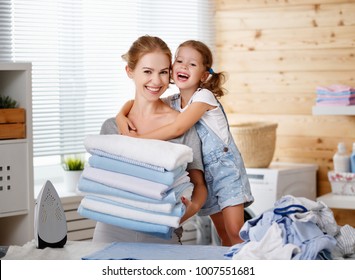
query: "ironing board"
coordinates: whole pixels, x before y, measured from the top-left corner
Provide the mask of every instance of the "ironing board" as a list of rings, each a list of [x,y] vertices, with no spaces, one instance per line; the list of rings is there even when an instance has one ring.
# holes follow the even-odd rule
[[[110,244],[104,243],[97,243],[89,241],[67,241],[63,248],[52,248],[36,249],[35,239],[21,246],[16,245],[8,246],[6,249],[3,245],[2,251],[5,256],[0,259],[1,260],[80,260],[84,256],[95,252],[104,248]]]
[[[83,259],[92,260],[135,260],[225,260],[224,254],[229,250],[229,247],[209,245],[180,245],[148,243],[144,243],[114,242],[102,250],[99,251],[84,257]]]
[[[228,250],[228,247],[204,245],[174,245],[150,243],[97,243],[89,241],[67,241],[66,245],[62,248],[51,248],[37,249],[34,240],[22,246],[9,246],[8,248],[2,247],[2,252],[6,254],[0,260],[65,260],[114,259],[143,259],[147,260],[158,259],[175,260],[189,259],[202,260],[209,259],[224,260],[223,254]]]

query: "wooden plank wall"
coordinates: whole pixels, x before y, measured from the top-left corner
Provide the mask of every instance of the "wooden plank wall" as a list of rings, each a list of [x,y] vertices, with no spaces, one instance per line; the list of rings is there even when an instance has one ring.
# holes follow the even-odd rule
[[[320,85],[343,84],[355,87],[355,1],[332,0],[215,0],[216,40],[217,44],[216,53],[217,71],[225,71],[229,74],[226,86],[229,93],[221,99],[231,123],[255,121],[269,121],[278,122],[276,148],[273,161],[305,163],[316,163],[319,167],[317,174],[317,196],[330,192],[331,188],[327,178],[327,172],[333,169],[332,157],[336,151],[337,142],[344,141],[349,151],[355,139],[355,116],[312,116],[312,107],[315,103],[315,88]],[[355,222],[355,211],[349,211],[345,214],[352,215]]]

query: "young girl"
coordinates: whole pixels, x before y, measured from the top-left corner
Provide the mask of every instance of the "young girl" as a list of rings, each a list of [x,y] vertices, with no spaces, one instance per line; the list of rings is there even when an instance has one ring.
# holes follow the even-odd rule
[[[168,97],[165,101],[169,103],[171,107],[181,112],[174,122],[148,133],[141,134],[136,132],[133,124],[124,119],[124,114],[131,103],[127,103],[117,116],[116,120],[122,132],[136,137],[166,140],[176,137],[195,125],[202,144],[202,150],[205,172],[205,178],[208,190],[208,198],[198,214],[203,216],[207,215],[211,217],[223,246],[229,246],[242,242],[239,232],[244,222],[244,207],[248,206],[254,201],[242,158],[229,130],[229,125],[222,106],[218,100],[224,93],[222,86],[224,79],[224,73],[216,73],[212,70],[213,58],[210,50],[203,42],[190,40],[181,44],[178,48],[172,72],[174,82],[181,92]]]

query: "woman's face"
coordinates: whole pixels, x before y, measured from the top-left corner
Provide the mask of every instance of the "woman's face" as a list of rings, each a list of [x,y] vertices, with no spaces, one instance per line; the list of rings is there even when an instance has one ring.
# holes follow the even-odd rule
[[[159,51],[154,51],[156,52],[149,53],[141,57],[136,66],[134,70],[127,67],[126,70],[129,77],[134,81],[136,89],[136,94],[141,95],[150,100],[155,100],[159,99],[161,95],[165,92],[169,85],[170,76],[169,74],[170,68],[170,64],[169,57],[165,54]]]

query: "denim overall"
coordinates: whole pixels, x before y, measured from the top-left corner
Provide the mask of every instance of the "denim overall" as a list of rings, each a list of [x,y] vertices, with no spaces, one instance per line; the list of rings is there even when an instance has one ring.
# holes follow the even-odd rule
[[[202,144],[202,151],[208,195],[205,205],[200,210],[199,215],[204,216],[211,215],[220,212],[224,207],[242,204],[246,207],[250,205],[254,201],[243,160],[229,130],[229,143],[225,144],[220,137],[218,137],[214,131],[208,127],[201,118],[195,125],[198,134]],[[180,94],[175,94],[171,99],[170,106],[177,110],[180,110]],[[221,104],[217,101],[225,116],[228,123],[226,115]]]

